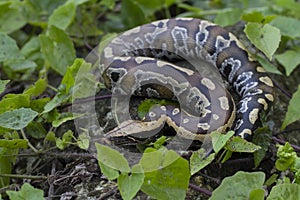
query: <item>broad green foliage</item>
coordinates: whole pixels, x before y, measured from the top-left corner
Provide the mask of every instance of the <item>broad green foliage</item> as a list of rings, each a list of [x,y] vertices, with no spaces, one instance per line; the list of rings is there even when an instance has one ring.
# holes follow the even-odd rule
[[[15,40],[6,34],[0,32],[0,41],[1,45],[0,54],[0,62],[10,62],[13,60],[19,60],[23,58],[20,52]]]
[[[271,130],[266,127],[261,127],[263,128],[258,128],[255,132],[252,141],[253,143],[261,147],[261,148],[254,152],[254,160],[255,168],[258,167],[258,166],[265,156],[267,152],[272,140],[271,139],[272,134]]]
[[[194,152],[193,153],[190,159],[190,169],[191,175],[195,174],[196,173],[211,163],[215,158],[215,153],[211,153],[208,157],[207,154],[207,152],[202,148],[200,148],[200,149]]]
[[[15,6],[13,6],[12,2],[6,1],[8,2],[1,2],[0,7],[0,32],[9,33],[13,32],[13,31],[17,30],[26,24],[26,20],[23,18],[22,13],[20,13],[18,8]]]
[[[123,199],[125,200],[129,200],[133,198],[140,189],[144,181],[145,175],[143,171],[143,168],[139,164],[132,167],[131,174],[125,173],[120,174],[117,181],[118,181],[118,187],[122,196]]]
[[[214,151],[217,153],[223,148],[230,138],[234,135],[234,131],[231,131],[225,134],[221,134],[217,132],[214,132],[210,134],[210,135],[212,139],[212,143]]]
[[[289,50],[284,52],[284,53],[276,55],[275,57],[278,61],[282,65],[284,66],[286,71],[286,75],[289,76],[293,71],[300,63],[300,59],[299,57],[300,51],[299,49],[297,50]]]
[[[144,152],[143,156],[140,161],[140,165],[141,164],[145,172],[145,176],[144,183],[142,187],[142,191],[154,198],[163,200],[174,199],[184,199],[186,194],[186,189],[187,189],[190,176],[189,169],[188,161],[182,158],[173,151],[167,151],[163,148],[159,150],[149,148]]]
[[[75,52],[73,44],[71,40],[67,34],[63,31],[55,26],[51,26],[48,31],[48,34],[44,35],[40,35],[40,37],[41,49],[47,61],[53,69],[62,75],[64,75],[66,71],[68,66],[72,64],[75,58]]]
[[[26,200],[44,200],[44,192],[42,190],[38,189],[35,188],[28,183],[24,183],[22,186],[20,191],[8,191],[6,192],[10,199],[11,200],[21,200],[19,199]]]
[[[250,22],[246,25],[245,32],[252,43],[259,49],[271,60],[273,55],[278,47],[279,46],[280,38],[281,40],[280,30],[268,24],[263,25],[263,24],[258,23]]]
[[[293,200],[300,199],[300,185],[297,184],[285,183],[273,187],[267,199],[268,200]]]
[[[299,85],[297,90],[293,95],[293,96],[289,103],[288,110],[285,116],[285,118],[281,127],[281,129],[283,129],[288,125],[300,119],[299,111],[300,99],[300,85]]]
[[[261,193],[262,192],[256,190],[262,188],[265,178],[265,174],[262,172],[253,172],[251,173],[239,171],[234,175],[230,177],[228,177],[223,180],[221,185],[216,189],[214,191],[209,199],[209,200],[230,199],[249,199],[249,197],[254,195],[252,190],[255,190],[255,193]],[[258,194],[254,194],[257,195],[261,197],[262,196]],[[260,200],[263,200],[263,198],[260,198]]]
[[[15,130],[19,130],[27,126],[29,122],[30,122],[39,114],[29,108],[21,108],[12,111],[8,111],[4,113],[0,114],[0,126],[6,128],[12,129]]]
[[[9,80],[0,80],[0,94],[5,91],[5,89],[6,85],[11,81]]]
[[[124,157],[123,155],[122,155],[117,151],[106,146],[99,144],[96,143],[97,155],[98,162],[103,164],[115,170],[117,170],[121,172],[127,173],[131,171],[127,161]]]

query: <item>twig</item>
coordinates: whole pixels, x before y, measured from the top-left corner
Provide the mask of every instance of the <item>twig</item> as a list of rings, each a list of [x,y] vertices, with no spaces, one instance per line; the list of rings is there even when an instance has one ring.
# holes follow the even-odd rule
[[[104,195],[100,196],[98,200],[103,200],[107,199],[107,198],[115,193],[116,193],[117,189],[116,185],[115,187],[110,190],[106,193]]]
[[[77,100],[71,103],[66,104],[58,107],[58,109],[63,109],[71,106],[75,104],[82,104],[88,102],[100,100],[107,99],[111,98],[113,96],[110,94],[108,95],[104,95],[93,97],[88,97],[80,99]]]
[[[289,98],[292,98],[292,95],[282,88],[277,82],[273,82],[276,87],[284,94]]]
[[[52,196],[54,192],[54,186],[53,181],[54,183],[54,179],[53,177],[55,176],[56,168],[56,162],[55,158],[52,162],[51,177],[49,179],[49,187],[47,200],[51,200],[52,198]]]
[[[0,177],[6,177],[13,178],[24,179],[39,180],[46,180],[50,177],[44,176],[37,176],[27,175],[11,174],[0,174]]]
[[[287,141],[278,138],[274,136],[271,138],[276,142],[280,143],[281,144],[285,144],[286,142]],[[296,145],[292,144],[291,145],[296,151],[300,151],[300,147]]]
[[[204,188],[202,188],[193,184],[189,183],[189,187],[192,188],[192,189],[207,195],[207,196],[211,196],[212,194],[212,192]]]

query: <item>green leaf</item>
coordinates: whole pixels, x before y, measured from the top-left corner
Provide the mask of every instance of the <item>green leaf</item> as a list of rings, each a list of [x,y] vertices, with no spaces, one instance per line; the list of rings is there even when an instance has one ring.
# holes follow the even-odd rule
[[[266,71],[272,73],[282,75],[282,74],[271,62],[266,59],[258,55],[255,55],[255,59],[261,64]]]
[[[221,26],[226,26],[233,25],[239,21],[242,13],[242,10],[237,8],[232,8],[228,9],[225,9],[219,12],[214,20],[215,23]]]
[[[29,107],[30,105],[30,97],[29,95],[21,94],[7,94],[0,102],[0,113],[4,113],[3,112],[12,110],[17,109],[23,107]]]
[[[24,94],[27,94],[31,96],[37,96],[43,93],[47,87],[48,81],[47,83],[47,79],[43,78],[38,79],[35,83],[35,84],[28,88],[24,91]]]
[[[116,170],[123,172],[128,173],[131,171],[127,161],[123,155],[117,151],[107,146],[96,143],[95,145],[97,150],[97,155],[98,163],[102,163],[107,166]]]
[[[47,132],[43,126],[40,122],[33,121],[29,123],[26,127],[26,129],[25,129],[27,134],[36,139],[41,139],[45,138],[45,137],[47,134]]]
[[[259,49],[271,60],[273,55],[277,49],[279,45],[281,39],[281,35],[279,29],[268,24],[262,25],[262,24],[250,22],[246,25],[245,32],[250,41]]]
[[[146,23],[151,21],[149,20],[151,19],[147,18],[146,14],[143,10],[135,0],[124,0],[122,1],[121,14],[121,18],[126,27],[131,28]],[[136,20],[131,20],[133,18]],[[152,1],[147,1],[150,2]]]
[[[1,46],[0,51],[0,62],[6,61],[19,60],[23,59],[24,58],[20,53],[20,51],[17,45],[15,40],[8,36],[7,34],[0,32],[0,42]]]
[[[249,199],[250,200],[264,200],[265,192],[265,190],[261,188],[257,188],[259,189],[253,189],[250,194]]]
[[[215,153],[213,153],[208,156],[207,155],[206,150],[202,148],[192,153],[192,155],[190,159],[190,171],[191,175],[195,174],[196,173],[205,167],[213,161],[215,157]]]
[[[19,29],[26,24],[26,20],[22,15],[18,8],[12,6],[13,2],[11,1],[12,2],[7,1],[6,3],[1,3],[0,6],[0,32],[8,33],[12,33],[14,31]]]
[[[209,200],[230,199],[249,199],[252,190],[262,188],[265,178],[265,174],[262,172],[253,172],[251,173],[239,171],[234,175],[233,176],[224,178],[220,186],[213,191],[212,195],[209,199]]]
[[[277,27],[280,31],[282,35],[287,36],[291,38],[299,38],[300,36],[300,20],[295,18],[283,16],[278,16],[278,17],[274,19],[271,23],[274,27]]]
[[[75,50],[71,40],[67,34],[62,30],[54,26],[51,26],[48,31],[48,35],[40,35],[39,38],[40,36],[41,49],[48,63],[50,64],[51,68],[58,72],[59,74],[64,75],[66,71],[68,66],[72,64],[75,58]]]
[[[254,160],[255,168],[258,167],[258,166],[265,156],[268,149],[270,145],[272,140],[271,135],[272,137],[272,133],[269,128],[265,127],[261,127],[263,128],[258,128],[255,132],[252,141],[253,143],[261,147],[262,148],[254,152]]]
[[[124,200],[131,200],[136,194],[140,189],[144,181],[144,178],[145,176],[143,172],[143,167],[142,169],[141,165],[137,164],[132,167],[131,175],[125,174],[120,174],[117,181],[118,181],[118,187],[120,191],[121,195]]]
[[[79,135],[77,140],[77,144],[79,147],[80,148],[86,150],[89,148],[90,140],[90,138],[87,133],[83,133]]]
[[[234,131],[229,131],[228,133],[224,134],[222,134],[218,132],[213,132],[210,134],[212,141],[213,148],[216,153],[218,153],[225,145],[228,140],[234,135]]]
[[[276,183],[278,176],[278,174],[273,174],[265,181],[265,185],[267,186],[270,186],[275,183]]]
[[[6,128],[12,129],[15,130],[19,130],[27,126],[29,122],[30,122],[39,114],[29,108],[21,108],[12,111],[8,111],[4,113],[0,114],[0,126]]]
[[[261,147],[254,144],[245,140],[240,137],[236,136],[234,136],[227,142],[225,148],[233,152],[239,152],[252,153],[260,149],[261,149]]]
[[[69,1],[55,9],[51,16],[49,18],[48,25],[50,26],[52,25],[57,27],[61,29],[61,30],[65,30],[72,22],[74,19],[76,12],[76,5],[72,2]]]
[[[27,148],[28,146],[28,141],[23,139],[14,139],[10,140],[6,139],[0,139],[0,147],[5,148],[15,149],[18,148]]]
[[[70,72],[68,68],[68,70],[66,74],[63,79],[62,83],[66,85],[67,89],[72,87],[72,95],[73,99],[89,97],[95,95],[99,82],[96,80],[98,79],[95,74],[94,75],[91,71],[91,64],[86,62],[82,59],[76,59],[71,67]]]
[[[140,163],[144,169],[145,175],[144,183],[142,187],[142,191],[153,198],[164,200],[173,199],[181,200],[179,199],[185,199],[186,191],[189,181],[190,176],[188,162],[182,158],[173,151],[168,151],[164,149],[157,150],[149,148],[147,148],[142,157]]]
[[[12,171],[12,167],[10,159],[7,157],[3,157],[0,153],[0,174],[10,174]],[[0,188],[4,188],[5,186],[9,185],[10,182],[10,178],[8,177],[0,177]],[[1,147],[0,150],[2,149]]]
[[[286,183],[278,185],[277,185],[273,187],[268,197],[267,196],[267,200],[293,200],[300,199],[300,185],[296,184]]]
[[[62,150],[68,146],[69,146],[72,140],[73,136],[73,132],[70,130],[67,131],[63,134],[62,139],[58,138],[55,138],[56,146],[60,149]]]
[[[22,186],[20,191],[6,191],[7,195],[9,196],[10,200],[21,200],[19,199],[26,200],[44,200],[44,194],[43,190],[37,189],[33,187],[28,183],[24,183]]]
[[[79,114],[73,113],[67,112],[69,113],[63,113],[61,114],[59,119],[52,121],[52,126],[54,127],[58,127],[64,123],[68,121],[70,121],[83,116],[86,114]]]
[[[292,98],[289,103],[288,110],[285,116],[285,118],[281,127],[281,130],[285,129],[286,126],[300,119],[299,111],[300,107],[300,86],[299,84],[297,91],[293,94]]]
[[[300,50],[288,50],[281,54],[275,55],[275,57],[281,65],[285,68],[286,74],[288,77],[292,72],[300,63],[300,59],[299,54],[300,54]]]
[[[70,95],[69,94],[65,94],[60,92],[58,92],[54,98],[44,106],[44,110],[43,110],[42,114],[47,113],[51,111],[55,108],[59,106],[63,102],[69,99]]]
[[[166,136],[161,136],[161,137],[157,139],[154,143],[150,143],[149,145],[152,145],[155,149],[159,149],[162,148],[164,143],[166,142],[167,138]]]
[[[109,9],[113,9],[115,6],[115,2],[116,4],[115,0],[102,0],[100,3],[100,5],[103,5],[109,8]]]
[[[0,80],[0,94],[4,92],[6,88],[6,85],[11,81],[9,80]]]
[[[264,16],[261,12],[255,11],[253,11],[253,12],[245,14],[242,16],[242,20],[244,20],[248,22],[254,22],[259,23],[266,24],[270,22],[277,17],[275,16]]]
[[[110,180],[113,180],[119,177],[119,171],[113,168],[112,168],[101,162],[98,162],[102,173]]]
[[[291,146],[287,141],[285,144],[286,145],[276,145],[278,146],[277,155],[278,158],[275,163],[276,169],[280,171],[284,171],[291,167],[293,167],[292,166],[294,162],[297,157],[297,155],[293,148]]]

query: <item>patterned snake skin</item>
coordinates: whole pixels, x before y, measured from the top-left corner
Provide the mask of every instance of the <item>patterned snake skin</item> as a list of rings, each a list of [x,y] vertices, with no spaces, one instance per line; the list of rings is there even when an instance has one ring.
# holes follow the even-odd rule
[[[176,130],[180,136],[190,139],[202,140],[206,134],[216,130],[224,132],[231,128],[235,133],[243,138],[251,138],[252,133],[260,126],[260,114],[269,110],[274,98],[272,81],[258,62],[253,59],[234,35],[226,30],[208,21],[191,18],[177,18],[158,21],[137,27],[127,31],[112,40],[104,49],[101,55],[100,65],[105,68],[103,77],[107,87],[126,95],[144,95],[165,98],[176,98],[180,104],[180,109],[173,106],[157,106],[152,109],[143,120],[130,120],[122,122],[119,126],[108,133],[109,136],[122,136],[149,132],[163,126],[165,122]],[[210,77],[205,77],[201,72],[172,63],[179,60],[206,62],[210,64],[207,68],[216,69],[229,84],[239,97],[236,106],[232,97],[222,84]]]

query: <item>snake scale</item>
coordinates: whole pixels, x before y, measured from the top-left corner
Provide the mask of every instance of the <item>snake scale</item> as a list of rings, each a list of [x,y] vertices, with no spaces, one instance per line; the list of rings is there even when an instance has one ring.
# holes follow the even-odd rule
[[[180,108],[171,105],[163,106],[156,106],[150,110],[143,120],[128,120],[123,122],[106,134],[110,136],[124,136],[150,132],[158,129],[166,123],[175,129],[179,136],[190,139],[203,141],[206,134],[216,130],[223,133],[232,128],[237,136],[248,139],[259,126],[261,113],[268,111],[274,99],[273,90],[273,82],[258,62],[254,60],[237,38],[231,33],[219,26],[208,21],[192,18],[176,18],[157,21],[128,30],[112,40],[103,50],[100,59],[100,65],[105,68],[103,78],[107,87],[126,95],[145,95],[163,98],[176,98],[180,104]],[[206,77],[199,71],[171,63],[179,60],[198,60],[207,62],[212,69],[216,69],[237,94],[239,100],[236,104],[228,91],[219,83],[212,78]]]

